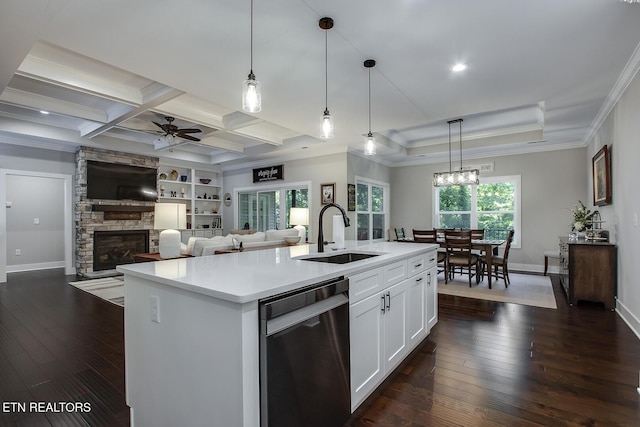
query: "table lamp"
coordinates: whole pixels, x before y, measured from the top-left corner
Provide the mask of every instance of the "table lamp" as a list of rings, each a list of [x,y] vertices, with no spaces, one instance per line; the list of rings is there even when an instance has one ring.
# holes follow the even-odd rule
[[[161,230],[159,237],[159,249],[160,257],[165,259],[170,258],[175,258],[180,256],[181,244],[181,234],[177,229],[186,229],[186,204],[178,203],[155,203],[154,229]]]
[[[306,229],[304,226],[309,224],[309,208],[301,208],[291,207],[290,210],[290,216],[289,220],[290,224],[296,224],[293,228],[297,230],[299,234],[301,243],[306,241]]]

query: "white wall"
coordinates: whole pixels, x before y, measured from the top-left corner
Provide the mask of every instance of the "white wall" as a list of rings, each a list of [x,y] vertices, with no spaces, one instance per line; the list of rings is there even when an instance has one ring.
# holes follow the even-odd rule
[[[597,207],[604,221],[603,228],[611,230],[611,240],[617,244],[618,263],[617,268],[617,311],[640,338],[640,288],[638,284],[640,276],[640,227],[635,219],[640,216],[640,188],[635,180],[640,162],[640,75],[636,75],[590,143],[586,157],[586,163],[591,172],[591,159],[605,143],[610,150],[612,181],[612,205]],[[591,190],[591,177],[589,173],[588,182]]]
[[[521,248],[513,248],[510,254],[510,263],[514,270],[541,271],[544,259],[543,251],[558,248],[558,236],[567,235],[571,218],[570,208],[580,200],[587,203],[587,184],[585,180],[586,173],[584,164],[585,148],[507,156],[473,161],[473,163],[494,162],[494,171],[491,176],[521,175],[522,195],[522,235]],[[391,228],[404,227],[406,231],[416,228],[433,228],[432,178],[434,172],[448,170],[448,164],[430,164],[395,168],[391,169]]]

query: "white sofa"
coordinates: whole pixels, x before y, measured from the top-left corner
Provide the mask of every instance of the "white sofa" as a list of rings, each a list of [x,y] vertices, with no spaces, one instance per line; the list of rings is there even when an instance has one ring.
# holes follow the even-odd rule
[[[250,234],[229,234],[225,236],[216,236],[211,238],[199,237],[190,237],[186,245],[183,244],[182,253],[194,256],[214,255],[216,250],[227,250],[233,247],[232,239],[235,238],[238,242],[242,242],[243,248],[260,247],[268,248],[283,245],[285,236],[298,236],[298,231],[294,229],[286,229],[284,230],[268,230],[265,232],[257,232]]]

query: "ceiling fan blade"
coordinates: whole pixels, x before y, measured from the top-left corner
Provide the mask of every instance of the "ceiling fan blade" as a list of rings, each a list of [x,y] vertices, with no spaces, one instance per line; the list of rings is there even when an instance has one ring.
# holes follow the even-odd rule
[[[195,141],[197,142],[201,140],[199,139],[186,134],[184,135],[178,134],[177,136],[181,138],[186,139],[191,141]]]
[[[203,131],[200,129],[194,128],[191,128],[187,129],[178,129],[177,133],[199,133]]]

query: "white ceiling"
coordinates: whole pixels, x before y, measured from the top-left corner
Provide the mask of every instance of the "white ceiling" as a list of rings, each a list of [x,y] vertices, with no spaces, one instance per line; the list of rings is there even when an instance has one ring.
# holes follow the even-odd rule
[[[438,162],[448,160],[448,119],[463,118],[463,143],[465,160],[522,152],[563,149],[584,145],[640,66],[640,5],[608,0],[254,0],[254,71],[263,88],[263,111],[252,116],[240,111],[241,83],[249,73],[250,29],[250,1],[196,0],[115,0],[99,2],[82,0],[24,0],[3,4],[0,24],[0,142],[72,151],[79,144],[219,165],[225,168],[347,151],[362,154],[363,136],[368,132],[368,72],[362,61],[375,58],[377,65],[371,71],[372,130],[378,141],[377,161],[391,166]],[[158,142],[158,126],[166,115],[176,117],[176,126],[201,128],[201,144],[183,143],[168,148]],[[328,32],[328,107],[335,119],[335,138],[325,142],[319,138],[320,119],[325,107],[325,32],[318,27],[318,20],[325,15],[333,18],[336,26]],[[454,74],[449,68],[459,61],[469,64],[466,71]]]

